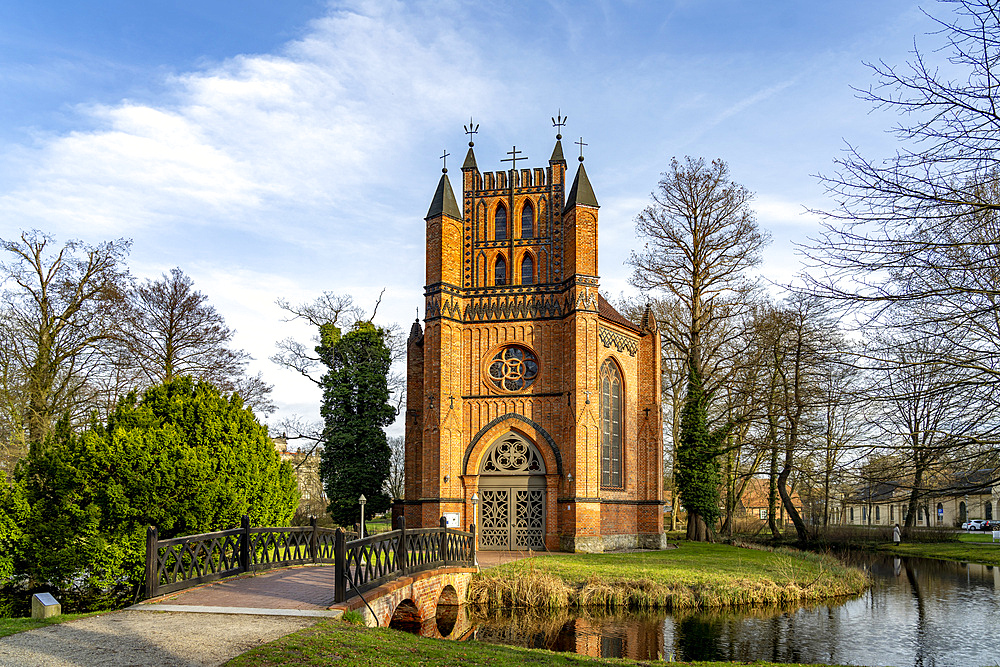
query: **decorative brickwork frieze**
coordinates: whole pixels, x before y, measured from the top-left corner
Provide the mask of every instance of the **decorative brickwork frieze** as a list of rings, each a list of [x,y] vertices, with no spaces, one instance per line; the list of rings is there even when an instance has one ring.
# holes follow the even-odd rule
[[[619,352],[627,352],[632,357],[636,356],[638,349],[638,341],[610,328],[601,326],[599,329],[599,339],[606,349],[613,347]]]

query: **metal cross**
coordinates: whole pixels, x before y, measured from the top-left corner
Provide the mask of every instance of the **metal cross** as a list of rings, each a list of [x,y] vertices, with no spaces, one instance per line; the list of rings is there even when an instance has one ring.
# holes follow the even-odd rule
[[[451,155],[445,150],[444,149],[442,156],[439,158],[443,160],[443,167],[442,171],[447,174],[446,162],[446,158]]]
[[[552,118],[552,122],[553,126],[557,129],[557,138],[561,139],[561,128],[566,125],[566,122],[569,118],[561,116],[561,109],[558,110],[557,117]]]
[[[506,153],[513,156],[510,158],[501,159],[502,162],[508,161],[512,162],[511,170],[516,170],[516,160],[527,160],[527,157],[517,157],[522,151],[517,150],[516,145],[511,149],[513,150]]]
[[[583,142],[583,140],[581,136],[579,141],[574,143],[580,146],[580,154],[579,161],[583,161],[584,160],[583,153],[583,147],[589,145],[589,144]]]

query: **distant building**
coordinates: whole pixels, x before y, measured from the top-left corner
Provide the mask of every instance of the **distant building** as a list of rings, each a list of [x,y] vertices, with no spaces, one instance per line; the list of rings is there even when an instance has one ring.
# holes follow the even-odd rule
[[[769,478],[752,477],[748,481],[734,511],[734,518],[738,520],[745,520],[756,521],[766,524],[768,520],[769,504]],[[777,524],[781,526],[793,524],[788,516],[779,495],[776,499]],[[790,494],[793,506],[801,517],[803,513],[803,507],[799,494],[793,490]]]
[[[293,469],[297,482],[300,495],[299,506],[296,512],[297,517],[315,516],[319,517],[326,513],[328,501],[323,488],[319,473],[319,454],[315,450],[311,453],[294,451],[288,451],[287,439],[279,437],[272,439],[282,461],[288,461]]]
[[[1000,502],[1000,485],[994,481],[998,471],[990,468],[953,475],[938,482],[937,488],[924,492],[918,503],[917,515],[914,524],[919,527],[958,527],[970,519],[995,519],[994,513]],[[845,496],[840,508],[831,508],[831,523],[846,525],[884,525],[903,524],[910,499],[910,489],[904,481],[895,480],[888,482],[879,482],[861,486]]]

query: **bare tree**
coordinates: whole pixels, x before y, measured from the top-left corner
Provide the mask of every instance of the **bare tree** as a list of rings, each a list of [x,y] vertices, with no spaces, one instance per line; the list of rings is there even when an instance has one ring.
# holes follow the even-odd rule
[[[759,229],[750,206],[752,196],[746,188],[731,181],[726,163],[718,159],[708,165],[704,160],[687,157],[683,163],[674,158],[651,196],[653,203],[636,216],[637,233],[646,241],[642,250],[631,255],[630,264],[635,268],[631,282],[640,288],[664,292],[679,303],[682,324],[672,329],[671,344],[684,360],[687,388],[682,420],[696,429],[703,429],[714,387],[708,383],[710,358],[704,356],[704,343],[714,334],[720,346],[725,344],[728,321],[737,317],[755,285],[745,274],[759,262],[766,235]],[[709,529],[718,514],[718,442],[725,434],[696,433],[682,427],[679,434],[677,477],[682,500],[688,512],[688,539],[711,540]]]
[[[750,206],[752,195],[746,188],[730,180],[728,166],[720,159],[707,164],[704,159],[687,157],[683,163],[674,158],[651,196],[653,202],[636,217],[637,234],[645,240],[641,252],[633,252],[629,262],[635,268],[631,281],[637,288],[665,292],[680,305],[678,326],[668,327],[670,344],[684,359],[687,365],[706,379],[712,377],[702,345],[709,333],[722,328],[726,322],[739,316],[756,284],[745,274],[759,264],[761,251],[769,238],[759,227]]]
[[[908,506],[904,521],[905,528],[916,524],[918,505],[934,487],[939,493],[954,477],[955,469],[995,468],[995,449],[990,446],[976,446],[981,440],[994,441],[998,429],[996,388],[986,391],[977,382],[968,382],[976,373],[940,362],[938,347],[950,345],[950,340],[936,339],[896,332],[875,338],[871,345],[881,347],[873,356],[879,358],[879,365],[869,371],[873,409],[870,416],[873,431],[884,445],[883,452],[890,452],[898,464],[893,471],[893,481],[909,491]]]
[[[339,295],[328,291],[323,293],[313,301],[293,304],[284,299],[276,299],[276,304],[290,315],[284,321],[304,320],[314,327],[315,331],[310,340],[311,346],[291,338],[286,338],[276,343],[279,352],[269,358],[272,362],[296,372],[320,387],[322,366],[315,348],[320,343],[319,330],[322,325],[331,324],[340,328],[350,327],[361,320],[373,320],[381,301],[381,293],[373,309],[371,317],[366,317],[364,309],[354,304],[351,295]],[[405,340],[397,324],[392,324],[383,328],[387,331],[387,340],[394,364],[405,358]],[[388,378],[391,391],[395,396],[397,414],[405,400],[405,376],[399,372],[392,372]]]
[[[389,477],[386,482],[386,490],[392,499],[399,499],[403,498],[405,478],[405,438],[401,436],[389,437],[388,442],[391,450],[390,467]]]
[[[0,246],[11,258],[0,266],[5,285],[5,305],[0,323],[4,327],[5,401],[5,407],[22,414],[8,413],[13,433],[11,443],[41,442],[60,416],[68,413],[78,418],[87,411],[92,389],[88,384],[88,377],[99,372],[101,357],[97,352],[100,346],[116,336],[128,282],[127,273],[122,263],[129,247],[129,241],[120,240],[92,246],[70,240],[58,249],[53,238],[39,231],[26,231],[17,240],[0,240]]]
[[[323,293],[313,301],[299,304],[293,304],[284,299],[277,299],[276,304],[290,315],[285,321],[302,319],[314,326],[315,332],[311,340],[313,349],[319,343],[319,328],[327,323],[340,327],[349,326],[363,318],[363,309],[354,305],[352,297],[348,295],[339,295],[329,291]],[[298,373],[318,386],[322,383],[316,374],[321,365],[318,354],[303,343],[292,338],[285,338],[277,343],[278,352],[270,358],[272,362]]]
[[[237,393],[247,405],[266,415],[276,409],[269,397],[272,387],[264,382],[261,375],[249,376],[245,368],[252,357],[244,351],[230,347],[235,332],[227,326],[223,317],[208,301],[206,295],[193,288],[193,280],[177,267],[157,280],[146,280],[130,293],[130,307],[126,330],[122,338],[124,346],[130,354],[133,367],[140,373],[146,386],[170,381],[179,376],[188,375],[209,382],[224,391]]]
[[[804,251],[816,266],[806,278],[812,291],[856,310],[863,324],[897,330],[910,339],[936,340],[933,363],[963,370],[963,382],[975,382],[985,389],[1000,381],[1000,132],[998,73],[1000,69],[1000,15],[993,0],[947,0],[941,5],[954,12],[947,18],[935,20],[939,28],[933,35],[938,44],[925,50],[915,46],[911,61],[900,67],[881,62],[869,65],[877,83],[858,92],[877,109],[898,113],[902,120],[891,129],[901,144],[895,155],[882,160],[867,158],[851,145],[833,174],[821,177],[838,205],[828,212],[824,233]],[[933,61],[941,53],[947,62]]]

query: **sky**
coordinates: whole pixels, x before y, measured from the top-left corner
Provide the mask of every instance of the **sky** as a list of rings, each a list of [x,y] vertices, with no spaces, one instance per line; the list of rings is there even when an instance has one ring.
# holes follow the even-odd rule
[[[320,393],[311,383],[269,361],[280,338],[308,340],[312,333],[302,322],[288,322],[274,301],[309,302],[325,291],[350,295],[369,313],[385,289],[375,321],[407,329],[424,302],[424,217],[440,175],[442,151],[450,152],[452,185],[459,186],[470,117],[479,125],[475,151],[481,171],[499,170],[513,145],[529,158],[521,167],[545,167],[556,137],[550,118],[560,112],[568,118],[563,139],[571,170],[582,137],[588,174],[598,199],[601,290],[608,298],[638,294],[629,284],[628,255],[639,246],[633,223],[673,156],[726,160],[733,179],[752,190],[758,222],[773,237],[760,271],[774,285],[789,283],[802,268],[794,246],[819,230],[819,218],[805,210],[833,208],[816,174],[829,173],[849,142],[871,158],[888,157],[897,147],[887,131],[899,118],[873,109],[854,92],[875,82],[865,62],[905,63],[915,44],[935,58],[934,23],[920,10],[943,16],[948,5],[906,0],[838,0],[834,2],[715,0],[537,0],[487,3],[481,1],[151,0],[0,0],[0,238],[12,239],[28,228],[90,243],[119,238],[132,239],[128,267],[138,279],[154,279],[179,266],[236,331],[235,345],[253,354],[252,370],[273,384],[278,411],[267,422],[295,416],[318,420]]]

